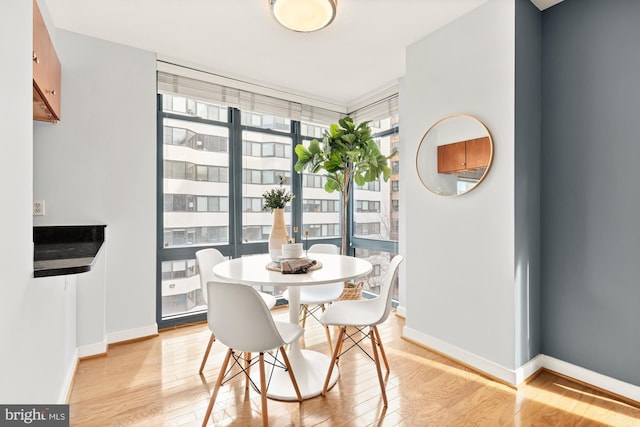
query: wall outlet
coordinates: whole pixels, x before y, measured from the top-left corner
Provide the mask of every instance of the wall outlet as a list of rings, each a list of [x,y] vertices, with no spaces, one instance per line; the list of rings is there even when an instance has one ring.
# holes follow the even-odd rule
[[[43,200],[35,200],[33,203],[33,216],[44,216],[45,214],[45,201]]]

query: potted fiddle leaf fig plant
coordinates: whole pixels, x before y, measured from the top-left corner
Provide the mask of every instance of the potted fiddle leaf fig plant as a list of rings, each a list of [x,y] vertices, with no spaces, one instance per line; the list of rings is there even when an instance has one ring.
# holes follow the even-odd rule
[[[379,147],[371,136],[370,120],[356,125],[351,117],[344,117],[335,124],[330,125],[329,131],[325,131],[321,141],[315,139],[311,141],[308,148],[301,144],[294,147],[298,160],[294,168],[299,173],[306,171],[313,173],[323,172],[327,179],[324,190],[330,193],[336,191],[340,193],[342,204],[341,216],[342,254],[346,254],[347,246],[347,205],[354,182],[360,186],[378,179],[382,177],[386,183],[392,173],[387,161],[396,153],[385,156],[380,152]]]

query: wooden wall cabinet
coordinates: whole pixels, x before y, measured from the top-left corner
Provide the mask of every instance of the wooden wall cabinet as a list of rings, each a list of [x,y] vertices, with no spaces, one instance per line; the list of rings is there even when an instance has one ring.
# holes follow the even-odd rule
[[[32,54],[33,62],[33,116],[34,120],[38,120],[56,122],[60,120],[61,73],[61,65],[57,55],[40,11],[35,0],[33,2],[33,50]]]
[[[455,173],[487,167],[489,163],[491,155],[491,144],[488,137],[482,137],[474,139],[443,145],[437,147],[438,165],[438,173]]]

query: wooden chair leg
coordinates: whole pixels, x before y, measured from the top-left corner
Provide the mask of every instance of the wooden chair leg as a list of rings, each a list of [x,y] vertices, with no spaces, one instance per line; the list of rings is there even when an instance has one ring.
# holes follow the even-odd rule
[[[375,333],[376,339],[380,349],[380,352],[386,368],[386,371],[389,372],[390,370],[388,362],[380,336],[380,335],[376,325],[375,327],[374,325],[373,330]]]
[[[216,338],[214,334],[212,332],[204,355],[201,364],[199,371],[200,374],[202,374],[212,346]]]
[[[332,358],[330,362],[328,371],[322,391],[322,395],[325,396],[328,389],[328,386],[334,367],[337,363],[339,356],[339,352],[342,346],[342,340],[346,331],[346,326],[341,327],[341,328]]]
[[[301,308],[303,313],[302,316],[301,326],[304,328],[306,324],[306,319],[308,315],[308,306],[307,304],[303,304]]]
[[[330,330],[328,325],[325,325],[325,331],[329,345],[330,349],[330,354],[333,354],[333,347]],[[325,309],[325,305],[323,304],[321,304],[321,309],[324,314]]]
[[[203,427],[207,425],[210,416],[218,393],[224,378],[226,370],[230,360],[232,353],[233,349],[228,349],[224,360],[219,372],[218,378],[215,385],[202,425]]]
[[[330,354],[333,354],[333,347],[332,340],[329,328],[329,326],[325,326],[325,331],[329,345],[330,350]]]
[[[338,355],[342,353],[343,346],[345,339],[344,335],[348,335],[347,332],[347,327],[342,327],[338,330],[342,332],[342,328],[344,328],[344,332],[341,339],[340,338],[336,340],[337,353]],[[340,359],[338,358],[340,357],[336,358],[335,364],[338,365]]]
[[[385,386],[382,375],[381,367],[377,349],[376,340],[374,336],[375,334],[373,328],[371,328],[369,334],[371,341],[374,357],[377,373],[381,389],[382,397],[383,397],[384,407],[387,407],[387,400]]]
[[[283,346],[281,346],[280,349],[281,355],[282,353],[284,363],[287,368],[287,371],[289,375],[295,390],[298,401],[301,401],[302,399],[300,391],[291,365],[289,359]]]
[[[249,352],[244,353],[245,358],[244,356],[245,364],[244,362],[245,370],[245,390],[249,389],[250,381],[250,372],[251,358],[252,354]]]
[[[260,378],[261,401],[262,405],[262,418],[263,426],[266,427],[268,426],[268,419],[267,398],[266,379],[264,358],[264,354],[262,351],[259,356]]]

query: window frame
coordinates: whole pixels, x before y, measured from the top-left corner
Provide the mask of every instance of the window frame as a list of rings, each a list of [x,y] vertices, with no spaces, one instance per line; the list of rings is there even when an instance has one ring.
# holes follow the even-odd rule
[[[221,251],[224,256],[235,258],[240,256],[268,252],[268,242],[243,242],[244,227],[242,223],[244,198],[242,192],[243,175],[243,132],[271,133],[275,136],[291,138],[291,152],[285,154],[284,158],[290,159],[290,171],[271,170],[275,173],[284,172],[292,193],[296,195],[290,205],[291,213],[291,226],[299,229],[296,241],[305,241],[305,246],[320,242],[341,245],[340,236],[328,238],[320,236],[303,239],[303,187],[307,187],[311,176],[315,188],[324,188],[323,178],[307,174],[298,174],[293,168],[297,160],[294,147],[310,137],[302,134],[302,121],[290,120],[291,128],[289,132],[245,125],[241,123],[242,112],[236,107],[227,107],[227,121],[210,120],[194,115],[181,114],[174,112],[163,111],[163,94],[157,93],[157,263],[156,320],[160,329],[206,320],[206,312],[163,318],[162,309],[162,293],[163,263],[184,260],[195,259],[195,252],[208,247],[213,247]],[[227,183],[229,189],[226,212],[229,216],[227,231],[228,243],[195,245],[167,248],[163,248],[164,236],[164,167],[171,167],[173,179],[189,179],[198,180],[197,165],[189,164],[178,165],[176,161],[165,161],[163,155],[165,129],[164,122],[165,118],[218,126],[228,128],[227,152],[229,156],[228,167],[218,167],[217,172],[218,179],[225,172],[224,180],[210,181],[211,169],[207,169],[207,181]],[[399,248],[398,241],[386,240],[354,236],[354,192],[351,192],[347,210],[348,226],[348,250],[346,255],[354,256],[356,249],[365,249],[396,254]],[[182,232],[185,240],[191,234],[196,236],[196,241],[202,233],[210,234],[212,230],[204,231],[202,227],[191,229],[171,230]],[[372,135],[373,138],[384,137],[399,132],[399,126]],[[324,228],[335,227],[335,224],[308,224],[322,233]],[[370,183],[365,190],[380,191],[380,183]],[[220,226],[215,226],[217,235],[223,234]],[[188,146],[189,132],[187,133],[183,144]],[[275,147],[280,143],[274,142],[274,155],[269,157],[277,157]],[[177,178],[180,172],[184,172],[184,178]],[[260,155],[264,154],[261,146]],[[264,234],[264,226],[260,232]]]

